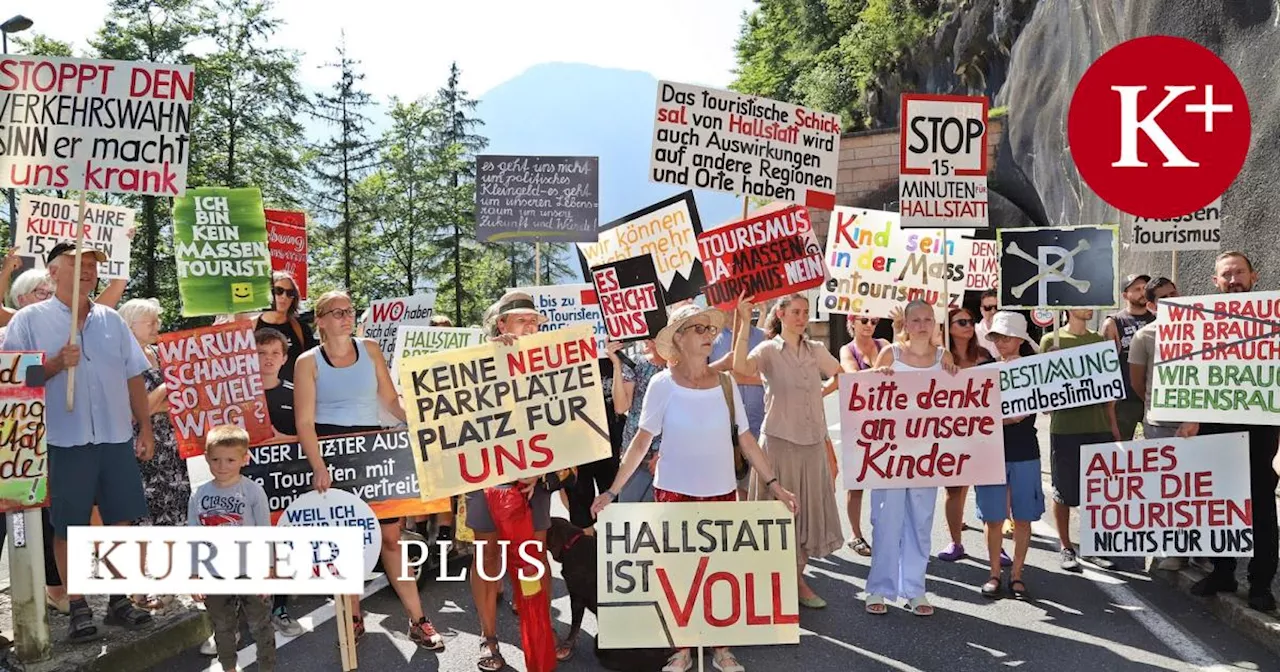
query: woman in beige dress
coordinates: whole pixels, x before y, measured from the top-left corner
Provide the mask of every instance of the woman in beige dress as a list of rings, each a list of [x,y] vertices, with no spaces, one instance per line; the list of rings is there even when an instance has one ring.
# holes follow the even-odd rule
[[[835,377],[841,370],[840,362],[820,343],[806,338],[809,315],[809,301],[803,294],[791,294],[779,299],[771,313],[772,326],[768,331],[777,335],[748,353],[748,329],[738,331],[734,348],[734,371],[745,376],[761,376],[765,383],[765,415],[761,430],[761,444],[782,487],[795,494],[798,501],[796,520],[798,595],[801,606],[817,609],[825,607],[827,603],[808,586],[803,573],[809,557],[826,557],[844,544],[835,497],[834,482],[826,455],[827,425],[822,398],[825,378]],[[758,473],[753,473],[749,499],[773,499],[771,493],[762,488]],[[737,310],[744,323],[749,323],[752,307],[749,301],[740,299]]]

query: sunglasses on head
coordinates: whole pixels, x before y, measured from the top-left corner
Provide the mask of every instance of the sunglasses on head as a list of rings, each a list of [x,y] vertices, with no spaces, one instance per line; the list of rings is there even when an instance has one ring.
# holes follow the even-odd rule
[[[967,318],[962,318],[952,321],[953,325],[964,327],[972,326],[974,324],[974,320]]]
[[[278,296],[287,295],[292,298],[296,298],[298,296],[298,292],[294,289],[288,289],[284,287],[278,286],[274,286],[272,291],[274,295]]]

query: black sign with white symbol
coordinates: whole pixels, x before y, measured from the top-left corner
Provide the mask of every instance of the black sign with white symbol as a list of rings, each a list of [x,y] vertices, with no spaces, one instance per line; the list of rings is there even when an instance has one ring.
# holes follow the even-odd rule
[[[999,304],[1001,308],[1030,309],[1041,307],[1058,308],[1109,308],[1117,306],[1117,227],[1085,226],[1064,228],[999,229],[997,233],[1000,272],[999,285]]]

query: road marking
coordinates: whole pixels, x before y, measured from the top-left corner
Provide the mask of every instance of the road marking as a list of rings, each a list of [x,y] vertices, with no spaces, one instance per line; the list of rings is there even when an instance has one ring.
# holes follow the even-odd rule
[[[1130,615],[1149,632],[1185,662],[1195,665],[1198,669],[1215,672],[1236,669],[1222,663],[1217,656],[1189,631],[1167,618],[1153,605],[1148,602],[1117,577],[1089,568],[1082,561],[1083,576],[1099,588],[1114,605]],[[1034,533],[1050,538],[1057,538],[1057,533],[1053,527],[1042,521],[1035,521],[1032,525]]]
[[[308,631],[314,631],[320,626],[334,618],[335,614],[335,604],[327,601],[324,605],[295,620]],[[243,669],[256,662],[256,644],[251,644],[237,651],[237,664],[239,668]],[[387,577],[384,573],[376,578],[367,585],[360,600],[366,599],[389,585]],[[306,634],[295,637],[287,637],[275,631],[275,643],[277,652],[286,645],[300,638]],[[205,672],[223,672],[223,668],[215,657],[207,668]]]
[[[813,636],[824,641],[856,653],[886,666],[905,672],[925,672],[908,664],[856,646],[852,644],[831,637],[806,630],[802,628],[800,634]]]

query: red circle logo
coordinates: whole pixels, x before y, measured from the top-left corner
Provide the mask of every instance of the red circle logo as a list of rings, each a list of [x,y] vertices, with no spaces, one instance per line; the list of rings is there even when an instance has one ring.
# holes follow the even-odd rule
[[[1218,198],[1237,176],[1247,155],[1252,130],[1246,94],[1232,70],[1212,52],[1195,42],[1176,37],[1152,36],[1125,41],[1105,53],[1086,70],[1073,95],[1068,116],[1068,142],[1080,176],[1099,197],[1117,209],[1136,216],[1165,219],[1189,214]]]

